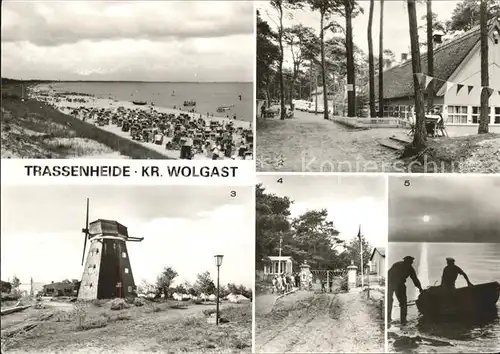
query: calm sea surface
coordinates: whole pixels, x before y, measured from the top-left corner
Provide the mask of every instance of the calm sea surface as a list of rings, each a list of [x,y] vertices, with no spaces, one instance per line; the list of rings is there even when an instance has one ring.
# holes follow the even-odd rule
[[[89,94],[99,98],[110,98],[120,101],[142,101],[153,102],[157,106],[173,108],[173,106],[182,107],[184,101],[194,100],[197,104],[196,109],[198,113],[212,113],[216,116],[225,117],[228,113],[231,117],[236,114],[236,119],[253,122],[253,83],[151,83],[129,82],[60,82],[49,85],[57,92],[75,92]],[[233,106],[227,113],[217,113],[216,111],[219,106]]]
[[[431,285],[439,285],[443,269],[446,264],[445,257],[454,257],[457,265],[463,269],[473,284],[496,281],[500,283],[500,243],[493,244],[477,243],[389,243],[388,258],[388,266],[408,255],[416,257],[413,265],[424,288]],[[435,339],[450,344],[442,346],[434,346],[428,343],[419,343],[418,348],[414,348],[412,352],[465,352],[469,353],[500,352],[500,303],[497,303],[497,311],[490,319],[474,323],[456,323],[424,324],[421,320],[416,306],[408,306],[408,328],[404,334],[410,336],[418,336]],[[408,301],[415,300],[419,293],[409,278],[406,283]],[[392,316],[393,320],[399,320],[399,310],[395,295]],[[462,287],[467,285],[463,277],[459,276],[456,283],[456,287]],[[392,352],[399,349],[390,341],[389,348]],[[396,324],[396,328],[400,325]]]

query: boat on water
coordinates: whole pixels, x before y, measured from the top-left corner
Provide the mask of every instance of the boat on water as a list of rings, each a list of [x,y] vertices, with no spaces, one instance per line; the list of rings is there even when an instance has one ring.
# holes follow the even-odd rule
[[[441,286],[434,286],[427,289],[421,293],[416,301],[416,305],[420,313],[425,317],[468,316],[487,314],[493,307],[493,310],[500,296],[500,283],[496,282],[490,282],[475,285],[470,287],[464,287],[451,290]]]
[[[145,105],[148,103],[145,101],[133,101],[131,102],[135,105]]]
[[[229,105],[231,106],[221,106],[217,108],[217,112],[221,113],[229,111],[233,106],[234,108],[234,105]]]
[[[192,107],[196,106],[196,101],[192,100],[188,100],[190,101],[184,101],[183,105],[186,107]]]

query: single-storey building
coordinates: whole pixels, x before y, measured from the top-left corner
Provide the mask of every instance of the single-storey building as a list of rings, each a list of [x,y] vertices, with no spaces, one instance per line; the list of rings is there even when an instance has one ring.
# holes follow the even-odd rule
[[[75,289],[75,285],[71,283],[62,282],[58,282],[56,283],[52,282],[51,284],[44,285],[43,288],[42,293],[46,296],[72,296],[76,295],[77,289]]]
[[[436,47],[434,51],[434,83],[435,87],[434,106],[441,106],[443,118],[447,125],[475,125],[479,124],[481,88],[480,27],[476,26],[467,32],[451,39]],[[407,119],[414,114],[414,97],[412,62],[408,59],[400,64],[386,70],[383,75],[384,109],[383,117],[395,117]],[[489,100],[490,125],[500,125],[500,25],[497,19],[489,20],[489,87],[495,89]],[[423,74],[428,74],[427,56],[425,52],[421,57],[421,65]],[[378,97],[378,77],[375,81],[375,92]]]
[[[385,248],[381,247],[376,247],[378,248],[374,248],[370,257],[370,273],[376,275],[380,277],[385,277],[386,275],[386,265],[385,252]]]
[[[12,289],[12,284],[9,282],[5,281],[1,281],[1,292],[4,293],[10,293]]]
[[[267,261],[264,265],[264,276],[281,274],[284,273],[293,273],[293,260],[291,256],[270,256],[265,260]]]

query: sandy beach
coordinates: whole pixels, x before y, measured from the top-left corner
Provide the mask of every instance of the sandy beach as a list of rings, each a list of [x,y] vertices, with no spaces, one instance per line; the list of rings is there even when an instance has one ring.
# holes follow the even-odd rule
[[[113,114],[119,113],[118,110],[136,111],[141,111],[145,114],[160,114],[189,115],[193,120],[204,119],[207,127],[209,126],[211,121],[223,126],[231,124],[236,132],[252,130],[252,124],[249,122],[221,117],[211,116],[204,114],[189,112],[182,110],[150,105],[136,105],[131,102],[100,98],[75,93],[63,94],[59,93],[57,94],[40,86],[33,86],[28,93],[30,98],[47,103],[62,113],[74,116],[72,113],[76,110],[88,109],[89,110],[99,110]],[[124,131],[118,126],[111,124],[99,126],[97,120],[88,122],[99,128],[128,140],[138,143],[149,149],[169,158],[176,159],[180,159],[180,151],[176,149],[166,149],[166,143],[171,142],[173,137],[164,136],[163,144],[158,145],[153,142],[134,140],[130,132]],[[238,156],[237,151],[231,154],[231,158],[220,154],[218,159],[232,160],[237,159],[252,159],[253,155],[248,154],[244,157]],[[203,153],[194,153],[192,159],[199,160],[211,160],[210,151],[203,151]],[[233,141],[240,141],[246,139],[239,134],[235,133],[233,137]],[[253,152],[253,141],[248,151]],[[220,151],[220,144],[218,148]]]

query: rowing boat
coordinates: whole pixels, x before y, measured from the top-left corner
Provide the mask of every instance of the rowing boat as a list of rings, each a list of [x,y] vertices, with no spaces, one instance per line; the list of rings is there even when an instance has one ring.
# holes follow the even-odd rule
[[[416,301],[417,308],[422,315],[426,317],[438,317],[459,315],[460,316],[465,316],[487,314],[493,307],[493,310],[500,296],[500,284],[497,282],[489,282],[468,287],[464,287],[451,290],[441,286],[436,286],[428,288],[421,293]]]

